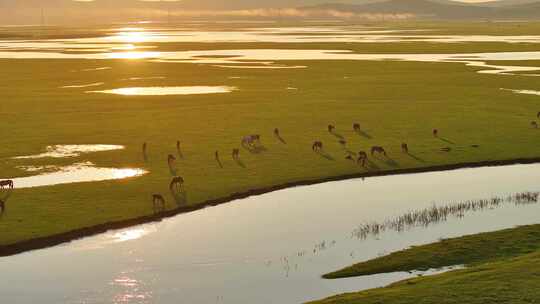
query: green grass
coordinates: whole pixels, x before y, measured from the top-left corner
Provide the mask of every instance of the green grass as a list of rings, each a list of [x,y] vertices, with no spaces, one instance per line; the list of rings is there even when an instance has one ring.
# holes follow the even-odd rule
[[[540,290],[538,286],[540,279],[540,251],[514,258],[480,265],[431,277],[420,277],[396,283],[384,288],[375,289],[362,292],[345,294],[318,301],[311,302],[311,304],[365,304],[388,303],[393,304],[418,303],[422,304],[441,303],[447,304],[456,303],[482,304],[487,303],[503,303],[514,304],[537,303],[540,299]]]
[[[354,265],[335,272],[324,275],[325,278],[332,279],[367,275],[384,273],[434,269],[458,265],[474,265],[529,254],[540,250],[540,225],[527,226],[499,231],[443,240],[439,242],[422,246],[417,246],[381,257]]]
[[[345,153],[335,138],[325,130],[331,122],[349,142],[352,151],[366,150],[373,145],[383,145],[396,164],[382,160],[375,161],[380,171],[480,161],[540,157],[540,132],[528,126],[540,109],[538,96],[517,95],[498,88],[534,89],[537,81],[534,77],[513,77],[477,74],[473,68],[456,63],[375,62],[363,61],[287,62],[291,65],[307,65],[308,69],[270,70],[225,69],[204,65],[135,61],[59,60],[0,60],[0,90],[2,98],[0,105],[0,178],[30,175],[16,168],[21,165],[66,165],[79,161],[93,161],[97,166],[145,168],[151,172],[146,176],[129,180],[55,186],[15,191],[8,203],[8,210],[0,219],[0,246],[105,223],[129,219],[152,214],[151,195],[156,192],[166,195],[168,210],[178,208],[168,193],[167,186],[171,177],[166,164],[166,155],[175,152],[175,141],[181,140],[186,158],[178,162],[180,174],[184,177],[190,206],[238,192],[292,182],[367,172],[344,159]],[[63,85],[93,83],[98,81],[106,82],[104,89],[132,86],[228,85],[240,88],[231,94],[196,96],[127,97],[84,93],[88,89],[58,89]],[[39,153],[50,144],[94,144],[125,144],[126,150],[98,153],[67,159],[13,160],[14,156]],[[241,137],[253,133],[260,133],[267,152],[255,155],[242,151],[243,169],[230,159],[231,150],[239,146]],[[332,48],[377,51],[382,46],[354,44],[334,44],[298,45],[274,44],[274,47]],[[498,43],[483,46],[462,44],[440,46],[446,51],[514,49],[518,46]],[[324,159],[310,150],[313,140],[322,140],[333,160]],[[438,128],[442,136],[456,143],[451,153],[441,153],[440,148],[450,145],[430,135],[433,128]],[[358,136],[351,130],[354,122],[360,122],[371,139]],[[432,43],[410,43],[410,50],[417,52],[434,48]],[[142,142],[149,142],[150,161],[145,164],[140,153]],[[164,80],[125,81],[121,79],[142,76],[166,76]],[[273,138],[272,129],[278,126],[288,144],[282,144]],[[224,168],[220,169],[212,158],[215,150],[221,151]],[[400,152],[400,144],[406,141],[415,159]],[[401,44],[383,46],[386,52],[402,52]],[[192,48],[192,44],[167,44],[159,48]],[[111,70],[86,72],[79,70],[110,65]],[[232,49],[244,46],[230,43],[212,47]],[[522,45],[529,51],[539,46]],[[198,48],[213,48],[207,44],[200,44]],[[480,145],[479,149],[469,148],[474,144]]]

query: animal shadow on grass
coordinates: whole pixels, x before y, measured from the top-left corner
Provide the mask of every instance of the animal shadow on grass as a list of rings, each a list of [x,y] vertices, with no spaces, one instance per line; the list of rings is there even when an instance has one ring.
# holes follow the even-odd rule
[[[169,167],[169,171],[171,175],[172,177],[173,175],[173,177],[178,175],[177,172],[178,174],[178,169],[173,166],[170,165]]]
[[[171,191],[171,195],[172,195],[175,201],[178,206],[183,206],[187,205],[188,201],[187,194],[185,191],[180,191],[173,189]]]
[[[243,168],[247,168],[246,164],[239,158],[235,158],[237,159],[234,159],[238,166],[242,167]]]
[[[344,136],[334,131],[330,131],[330,135],[331,134],[337,138],[341,140],[344,140],[345,138]]]
[[[362,130],[355,130],[355,133],[362,137],[369,139],[372,139],[372,136],[364,131]]]
[[[260,154],[267,151],[267,150],[264,146],[260,145],[254,146],[243,145],[243,148],[247,150],[249,152],[253,154]]]
[[[425,161],[425,160],[409,152],[407,152],[406,155],[407,155],[413,159],[419,162],[420,162],[424,163]]]
[[[335,160],[331,155],[324,151],[324,150],[321,149],[319,150],[314,151],[323,158],[329,160],[333,161],[334,160]]]
[[[280,136],[282,135],[276,134],[275,133],[275,137],[283,144],[287,144],[287,142]]]
[[[363,167],[369,171],[376,171],[380,169],[375,163],[368,159],[366,159],[365,164]]]
[[[388,156],[375,156],[376,159],[384,163],[389,166],[394,167],[399,167],[399,164],[393,159]]]
[[[446,138],[440,137],[438,136],[437,138],[440,140],[449,144],[455,145],[456,143]]]

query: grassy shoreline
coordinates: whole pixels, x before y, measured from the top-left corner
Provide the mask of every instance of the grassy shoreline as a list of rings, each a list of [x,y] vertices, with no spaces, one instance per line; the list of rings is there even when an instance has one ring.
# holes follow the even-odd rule
[[[55,246],[60,244],[106,232],[112,230],[121,229],[143,224],[158,222],[164,219],[218,205],[253,196],[265,194],[293,187],[313,185],[328,182],[359,178],[376,177],[382,176],[412,174],[431,172],[437,172],[473,168],[540,163],[540,158],[531,158],[527,159],[519,159],[487,161],[444,165],[392,170],[370,172],[323,178],[314,180],[309,180],[293,182],[256,189],[232,194],[226,197],[210,200],[200,204],[164,211],[164,212],[116,222],[111,222],[89,227],[87,227],[55,235],[40,238],[32,239],[5,245],[0,245],[0,257],[4,257],[19,254],[29,251],[43,249]],[[326,278],[339,278],[351,276],[334,273],[323,276]],[[440,265],[443,266],[452,266],[450,265]]]
[[[333,279],[376,274],[420,270],[460,265],[467,265],[466,269],[456,270],[437,275],[408,279],[391,284],[385,287],[333,296],[322,300],[309,303],[317,304],[390,303],[489,303],[493,301],[500,303],[536,303],[540,298],[537,286],[540,274],[540,224],[536,224],[508,229],[453,238],[426,245],[415,246],[345,268],[339,271],[327,274],[323,277]]]

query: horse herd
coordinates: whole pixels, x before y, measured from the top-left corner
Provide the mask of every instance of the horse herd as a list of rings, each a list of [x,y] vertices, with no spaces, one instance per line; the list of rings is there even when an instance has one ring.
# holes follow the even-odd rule
[[[261,135],[257,134],[244,136],[241,140],[241,146],[247,150],[255,153],[261,146]],[[348,151],[348,154],[345,158],[365,167],[368,160],[368,153],[361,151],[357,153]],[[169,185],[169,189],[172,193],[184,191],[184,178],[178,176],[174,176]],[[152,198],[154,210],[165,210],[166,201],[163,195],[159,194],[153,194]],[[383,146],[372,146],[369,152],[371,156],[380,155],[387,157],[387,152]],[[333,125],[328,125],[327,129],[329,133],[333,134],[339,138],[339,143],[345,146],[347,143],[343,137],[336,133],[336,127]],[[322,141],[318,140],[312,143],[312,150],[317,153],[324,153],[324,145]],[[234,148],[231,155],[233,160],[240,163],[240,148]],[[276,127],[273,132],[274,136],[283,143],[286,141],[281,137],[281,131]],[[173,168],[176,157],[169,153],[167,161],[170,168]],[[214,157],[219,166],[223,167],[221,160],[219,151],[215,151]],[[409,147],[407,143],[401,143],[401,149],[403,153],[409,154]],[[361,133],[362,129],[359,123],[354,123],[352,127],[356,133]],[[177,141],[176,146],[178,154],[183,159],[181,150],[180,141]],[[145,142],[142,147],[144,156],[146,160],[148,146]],[[432,133],[434,137],[438,137],[439,133],[438,129],[433,129]]]

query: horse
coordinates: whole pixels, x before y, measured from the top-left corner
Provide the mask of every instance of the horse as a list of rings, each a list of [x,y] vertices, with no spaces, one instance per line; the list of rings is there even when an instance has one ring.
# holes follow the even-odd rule
[[[532,127],[536,129],[538,128],[538,123],[536,121],[532,121],[531,124]]]
[[[322,150],[323,150],[323,143],[320,141],[315,141],[312,146],[312,150],[316,152],[318,152]]]
[[[177,190],[183,190],[184,180],[182,177],[179,176],[175,176],[171,181],[169,187],[170,191]]]
[[[256,144],[260,143],[260,135],[256,135],[249,135],[244,137],[241,142],[242,146],[244,146],[250,148],[254,147]]]
[[[333,133],[335,130],[336,129],[334,125],[328,125],[328,132]]]
[[[540,120],[540,112],[537,113],[537,118],[539,118]]]
[[[357,160],[357,164],[361,164],[362,167],[366,167],[366,165],[367,157],[365,157],[359,156]]]
[[[0,188],[3,189],[5,188],[3,187],[9,187],[7,188],[12,189],[14,188],[14,184],[13,180],[3,180],[5,181],[0,181]]]
[[[361,127],[359,123],[355,123],[354,125],[353,123],[353,130],[357,132],[359,132],[361,129]]]
[[[361,150],[358,154],[357,163],[359,164],[361,163],[364,168],[366,163],[368,156],[366,152],[362,151]]]
[[[438,137],[438,132],[439,134],[438,129],[434,129],[433,131],[433,135],[434,137]]]
[[[239,149],[233,149],[232,153],[232,157],[234,160],[238,160],[240,151]]]
[[[408,145],[406,143],[402,143],[401,147],[403,152],[405,153],[409,153]]]
[[[166,204],[165,200],[163,196],[159,194],[154,194],[153,197],[153,205],[154,211],[164,210],[165,208],[165,204]]]
[[[373,146],[371,149],[371,153],[372,157],[375,153],[379,153],[385,155],[383,156],[387,156],[387,154],[384,148],[380,146]]]

